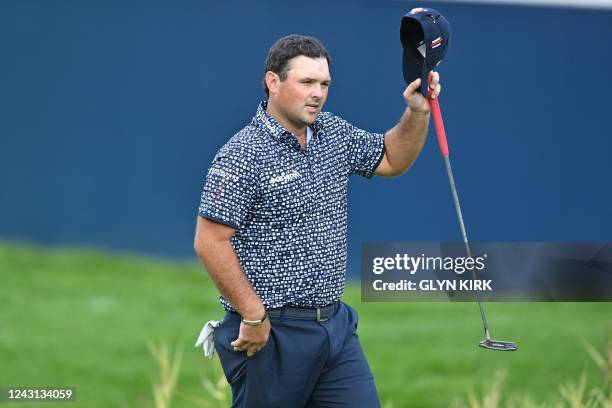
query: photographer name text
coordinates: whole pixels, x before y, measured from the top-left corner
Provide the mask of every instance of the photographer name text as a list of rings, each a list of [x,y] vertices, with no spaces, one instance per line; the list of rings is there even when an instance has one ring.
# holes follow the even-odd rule
[[[379,291],[493,291],[492,280],[423,280],[415,281],[404,279],[396,282],[385,282],[382,280],[374,280],[372,284],[374,290]]]

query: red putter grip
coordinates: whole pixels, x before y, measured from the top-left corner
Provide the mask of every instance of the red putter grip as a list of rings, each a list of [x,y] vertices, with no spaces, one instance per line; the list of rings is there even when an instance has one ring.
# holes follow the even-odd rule
[[[437,137],[441,153],[443,157],[449,157],[449,151],[445,131],[442,117],[439,105],[438,99],[431,99],[431,97],[428,97],[432,113],[437,135]]]
[[[428,85],[428,99],[432,113],[437,135],[439,145],[442,156],[446,158],[449,156],[449,151],[445,131],[442,117],[439,105],[438,98],[434,99],[430,98],[433,91]],[[433,74],[433,70],[429,75],[428,82],[431,82]]]

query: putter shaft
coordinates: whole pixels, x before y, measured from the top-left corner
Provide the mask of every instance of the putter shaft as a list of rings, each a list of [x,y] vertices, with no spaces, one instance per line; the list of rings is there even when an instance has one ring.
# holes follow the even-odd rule
[[[454,179],[449,157],[448,155],[443,157],[452,193],[453,199],[462,236],[468,257],[472,257],[471,251],[464,223]],[[488,325],[484,308],[479,296],[478,291],[475,291],[475,295],[479,306],[480,313],[482,318],[485,334],[487,340],[491,339]],[[474,269],[471,269],[472,277],[475,281],[477,279]]]

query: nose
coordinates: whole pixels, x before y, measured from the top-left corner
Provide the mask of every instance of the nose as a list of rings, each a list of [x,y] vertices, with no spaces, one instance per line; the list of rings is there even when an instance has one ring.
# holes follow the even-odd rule
[[[315,84],[315,85],[312,90],[312,94],[311,96],[316,99],[322,99],[323,95],[323,89],[321,85],[322,84]]]

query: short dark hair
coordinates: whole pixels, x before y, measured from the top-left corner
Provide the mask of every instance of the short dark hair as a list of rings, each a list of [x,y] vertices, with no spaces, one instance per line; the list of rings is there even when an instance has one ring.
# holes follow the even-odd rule
[[[301,55],[311,58],[316,58],[325,57],[329,65],[331,59],[328,52],[318,39],[313,37],[293,34],[281,38],[275,42],[270,49],[265,64],[263,86],[265,93],[269,98],[269,91],[265,79],[265,74],[269,71],[276,73],[282,82],[286,79],[289,68],[289,61],[294,58]]]

